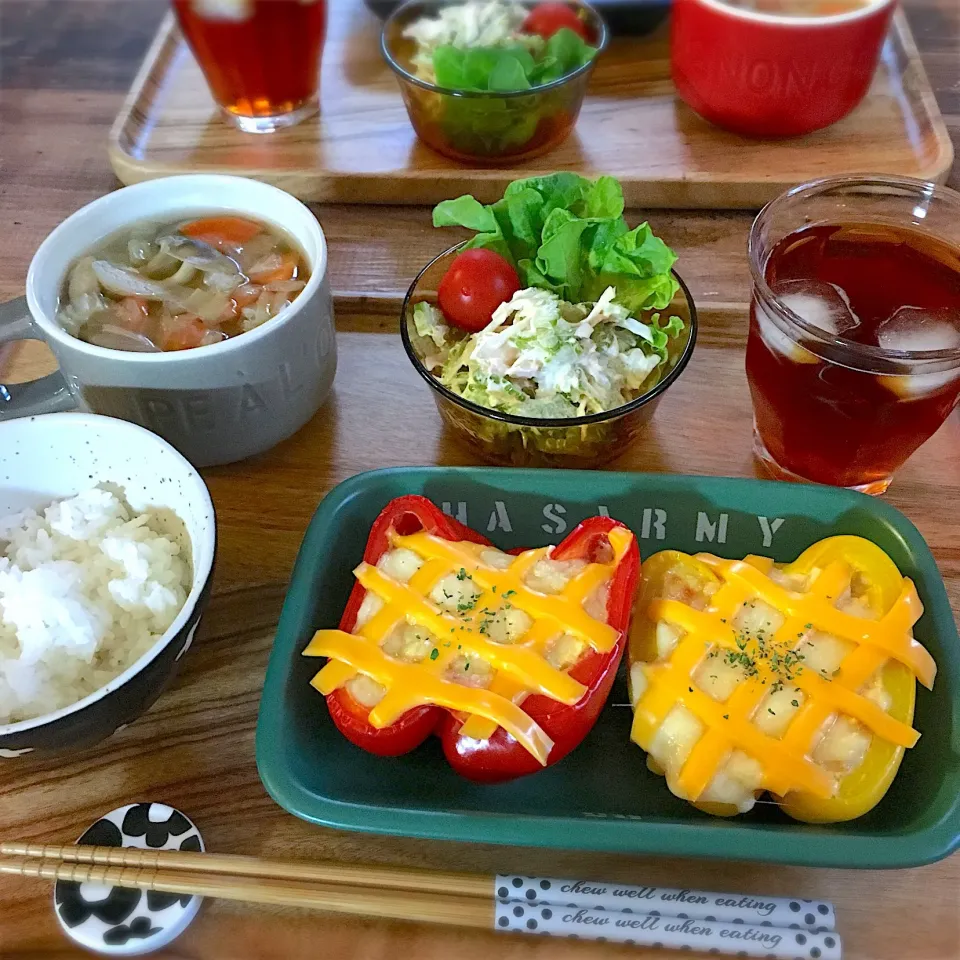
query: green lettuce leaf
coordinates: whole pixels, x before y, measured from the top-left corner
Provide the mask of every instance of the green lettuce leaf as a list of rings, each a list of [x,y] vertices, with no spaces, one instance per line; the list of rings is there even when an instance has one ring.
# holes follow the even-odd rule
[[[503,199],[486,207],[470,196],[445,201],[434,208],[433,226],[462,226],[476,233],[467,246],[496,250],[515,266],[523,284],[553,291],[573,303],[595,301],[609,285],[617,289],[617,301],[634,312],[665,309],[680,288],[671,271],[678,257],[644,222],[631,231],[623,217],[623,192],[613,176],[589,180],[575,173],[565,172],[513,181],[504,192]]]
[[[547,40],[544,56],[540,62],[541,70],[537,79],[537,83],[547,83],[558,79],[578,69],[595,55],[596,49],[589,45],[575,32],[567,28],[561,28]]]
[[[433,223],[434,227],[453,226],[462,226],[480,233],[499,233],[499,225],[491,207],[485,206],[471,196],[467,195],[455,199],[443,201],[433,209]]]
[[[520,91],[557,80],[589,63],[597,53],[597,49],[586,43],[576,32],[563,27],[544,43],[535,37],[525,37],[523,43],[519,42],[496,46],[460,47],[449,44],[440,45],[433,51],[432,60],[436,83],[441,87],[468,92],[507,92]]]
[[[649,318],[649,324],[653,338],[650,346],[652,351],[660,356],[663,361],[667,361],[669,340],[680,335],[684,328],[684,321],[678,316],[672,314],[664,324],[660,323],[660,314],[656,313]]]
[[[583,278],[583,267],[581,255],[581,238],[584,232],[592,226],[590,220],[577,217],[568,210],[557,208],[551,211],[543,228],[541,241],[535,264],[545,277],[560,285],[563,298],[574,302],[578,301]]]
[[[474,231],[478,234],[467,243],[467,248],[488,248],[494,250],[511,262],[515,261],[511,247],[504,235],[497,217],[492,206],[484,206],[472,196],[466,195],[458,198],[442,202],[435,207],[433,213],[433,223],[434,227],[461,226]]]
[[[644,223],[631,230],[623,219],[624,199],[620,185],[614,177],[602,177],[592,181],[570,171],[512,181],[499,202],[485,207],[469,195],[438,204],[434,212],[434,226],[459,225],[476,232],[467,246],[492,248],[507,258],[517,269],[523,284],[553,291],[570,302],[595,302],[609,285],[616,289],[616,300],[632,312],[666,309],[679,289],[671,271],[677,255]],[[678,335],[679,331],[670,325],[662,328],[665,339]]]

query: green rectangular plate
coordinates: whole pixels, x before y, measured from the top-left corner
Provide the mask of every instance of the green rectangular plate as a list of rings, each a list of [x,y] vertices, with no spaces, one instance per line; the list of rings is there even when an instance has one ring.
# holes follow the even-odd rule
[[[649,474],[506,469],[413,467],[370,472],[343,482],[321,502],[301,546],[271,655],[258,721],[256,756],[261,779],[277,803],[300,818],[330,827],[426,838],[648,854],[713,857],[835,867],[906,867],[941,859],[960,845],[960,642],[941,578],[922,536],[903,515],[883,501],[841,489],[750,480]],[[390,499],[408,493],[423,494],[505,548],[555,543],[582,518],[604,511],[628,524],[639,535],[642,557],[666,548],[736,557],[755,552],[789,562],[814,541],[835,534],[858,534],[879,544],[917,585],[925,610],[915,632],[937,661],[939,672],[934,693],[919,688],[915,724],[923,736],[906,757],[891,790],[872,812],[856,821],[826,827],[793,822],[768,803],[736,819],[711,818],[670,794],[663,779],[647,771],[643,752],[629,740],[631,713],[622,676],[592,733],[568,758],[543,772],[504,785],[477,786],[452,773],[433,739],[406,756],[388,759],[373,756],[348,743],[331,723],[323,697],[308,685],[320,664],[300,655],[316,628],[337,626],[372,520]]]

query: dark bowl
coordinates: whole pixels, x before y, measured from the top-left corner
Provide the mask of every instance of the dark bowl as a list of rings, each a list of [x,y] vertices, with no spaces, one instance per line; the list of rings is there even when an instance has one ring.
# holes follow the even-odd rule
[[[684,320],[686,333],[670,356],[666,373],[644,393],[628,403],[613,410],[579,417],[556,419],[522,417],[480,406],[459,396],[442,385],[424,365],[413,344],[413,306],[424,299],[435,303],[437,286],[461,247],[461,243],[439,255],[418,274],[407,293],[402,306],[400,329],[405,350],[415,369],[431,388],[440,415],[457,435],[485,460],[499,465],[592,468],[614,459],[627,449],[653,415],[661,397],[680,376],[692,355],[697,336],[697,313],[691,294],[681,277],[674,272],[681,289],[664,313],[675,313]]]
[[[0,422],[0,518],[30,507],[38,508],[98,485],[120,488],[134,511],[152,510],[167,535],[178,538],[191,560],[193,583],[185,604],[168,630],[137,660],[107,684],[73,704],[37,718],[0,725],[0,758],[83,749],[98,743],[145,712],[163,691],[190,645],[209,597],[216,546],[215,511],[203,480],[189,462],[165,441],[139,426],[106,417],[79,413],[59,413]]]

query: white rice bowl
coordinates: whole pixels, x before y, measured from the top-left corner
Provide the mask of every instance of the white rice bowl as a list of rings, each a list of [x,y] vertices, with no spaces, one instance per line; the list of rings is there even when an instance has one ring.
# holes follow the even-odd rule
[[[0,519],[0,725],[27,720],[68,707],[106,685],[145,654],[171,626],[186,603],[192,581],[189,547],[181,548],[180,538],[171,535],[149,510],[139,514],[103,484],[38,510],[28,509]]]

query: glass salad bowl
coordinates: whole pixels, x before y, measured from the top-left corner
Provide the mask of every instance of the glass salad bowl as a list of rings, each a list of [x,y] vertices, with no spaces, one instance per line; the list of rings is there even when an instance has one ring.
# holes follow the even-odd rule
[[[590,61],[558,79],[520,90],[506,92],[461,90],[439,86],[415,75],[412,64],[415,42],[403,36],[405,29],[413,22],[436,11],[438,4],[432,0],[414,0],[397,9],[384,23],[381,36],[381,50],[388,64],[396,75],[411,124],[420,139],[437,152],[456,161],[476,165],[494,166],[523,161],[547,153],[565,140],[576,123],[596,60],[607,44],[608,34],[604,21],[594,8],[583,2],[571,4],[584,26],[597,53]]]
[[[417,345],[419,341],[413,318],[415,304],[424,301],[437,304],[437,288],[463,244],[459,244],[445,251],[423,268],[408,290],[402,306],[400,328],[403,345],[414,368],[430,387],[440,416],[453,432],[485,460],[499,465],[583,468],[592,468],[607,462],[623,453],[650,419],[663,394],[680,376],[692,356],[697,334],[697,313],[691,294],[681,277],[673,270],[679,289],[670,306],[660,313],[680,316],[684,323],[684,332],[673,341],[665,368],[658,369],[648,389],[629,402],[612,410],[578,417],[549,419],[525,417],[481,406],[463,398],[447,388],[427,369]]]

